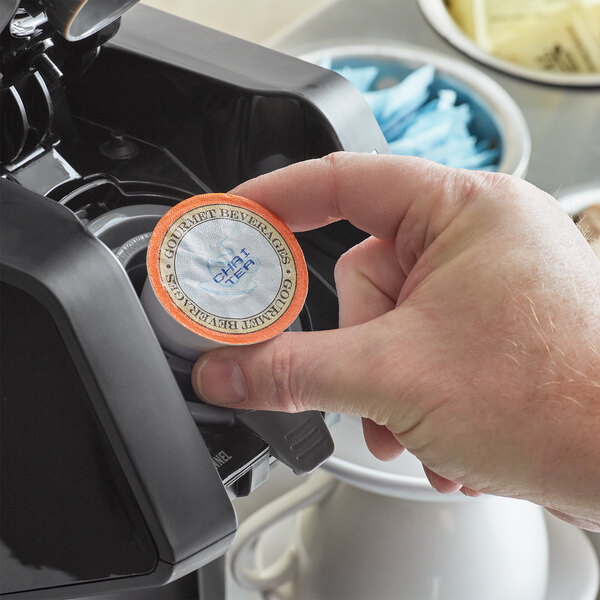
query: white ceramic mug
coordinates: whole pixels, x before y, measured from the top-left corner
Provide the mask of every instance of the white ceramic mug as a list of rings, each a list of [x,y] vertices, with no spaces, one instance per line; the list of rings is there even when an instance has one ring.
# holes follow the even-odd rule
[[[542,509],[528,502],[492,497],[437,502],[420,501],[377,494],[336,479],[319,470],[306,483],[258,510],[241,525],[231,553],[231,566],[235,580],[244,588],[264,591],[269,598],[306,600],[359,599],[423,600],[436,598],[538,600],[545,598],[548,573],[548,538]]]

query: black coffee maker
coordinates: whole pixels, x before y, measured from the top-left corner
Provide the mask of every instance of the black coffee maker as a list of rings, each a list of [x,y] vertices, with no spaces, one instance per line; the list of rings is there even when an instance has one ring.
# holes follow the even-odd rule
[[[219,409],[200,403],[188,383],[191,365],[162,351],[137,298],[145,278],[145,246],[138,243],[168,207],[194,194],[226,190],[260,173],[337,150],[386,152],[386,143],[361,95],[344,79],[326,70],[146,7],[133,7],[120,27],[120,16],[135,0],[1,0],[0,7],[0,207],[1,367],[0,594],[13,598],[67,598],[165,585],[193,572],[197,586],[186,597],[221,597],[223,572],[217,561],[228,549],[237,528],[231,499],[249,494],[266,479],[274,462],[283,462],[300,474],[316,468],[333,450],[321,413],[291,415]],[[298,236],[310,268],[309,295],[296,329],[321,329],[337,327],[337,305],[332,268],[339,255],[364,236],[345,222]],[[125,260],[118,250],[134,239],[138,244]]]

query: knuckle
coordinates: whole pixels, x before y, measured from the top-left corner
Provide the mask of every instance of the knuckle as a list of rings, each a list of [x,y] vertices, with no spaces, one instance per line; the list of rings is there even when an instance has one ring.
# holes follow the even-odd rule
[[[447,168],[443,174],[439,188],[440,192],[432,206],[431,215],[431,223],[426,232],[426,246],[442,231],[452,223],[460,215],[472,210],[481,217],[486,215],[495,219],[503,214],[508,213],[508,209],[519,209],[528,194],[524,194],[523,183],[519,178],[502,173]]]
[[[301,412],[304,410],[299,396],[297,382],[295,375],[295,364],[294,353],[289,344],[283,343],[277,344],[271,357],[270,372],[272,380],[272,388],[274,391],[274,400],[278,409],[292,413]]]
[[[435,444],[438,434],[452,418],[452,396],[455,390],[447,378],[441,364],[433,372],[439,373],[437,378],[431,378],[432,363],[417,350],[412,357],[405,360],[406,368],[402,373],[402,382],[397,384],[398,392],[390,399],[391,411],[387,425],[397,436],[400,442],[410,450],[423,452],[431,443]],[[388,371],[392,364],[397,364],[398,358],[390,358]]]
[[[326,171],[327,177],[325,178],[328,183],[327,197],[331,198],[332,209],[335,215],[342,215],[342,208],[340,205],[340,181],[338,177],[338,172],[340,171],[344,153],[342,152],[333,152],[320,159]]]
[[[321,160],[326,164],[328,168],[335,170],[343,153],[343,152],[339,151],[335,151],[337,152],[332,152],[324,156]]]
[[[507,186],[514,178],[509,175],[504,173],[484,171],[477,171],[471,180],[475,191],[486,191]]]
[[[358,275],[366,275],[372,270],[373,264],[373,248],[379,248],[378,244],[385,243],[373,237],[368,237],[359,243],[351,247],[339,257],[334,269],[334,277],[337,285],[342,280],[349,280]]]
[[[462,169],[452,169],[447,171],[446,176],[446,189],[448,193],[448,197],[456,199],[462,202],[476,201],[494,191],[512,187],[514,183],[515,178],[509,175],[503,173],[482,171],[470,171]]]
[[[345,278],[354,270],[354,266],[352,257],[353,253],[353,249],[351,249],[346,252],[340,256],[336,263],[334,270],[334,278],[337,286],[341,280]]]

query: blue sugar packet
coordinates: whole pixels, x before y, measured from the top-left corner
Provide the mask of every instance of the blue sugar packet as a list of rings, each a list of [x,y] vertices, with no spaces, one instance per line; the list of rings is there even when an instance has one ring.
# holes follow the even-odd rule
[[[414,139],[421,144],[424,150],[428,150],[446,142],[449,139],[459,139],[464,137],[464,133],[468,131],[467,125],[471,118],[469,107],[464,105],[447,110],[435,110],[428,112],[419,111],[412,123],[404,130],[403,138]]]
[[[438,98],[429,102],[417,110],[412,112],[408,115],[387,124],[384,133],[387,140],[395,140],[406,135],[406,131],[412,126],[415,120],[419,119],[428,113],[436,111],[448,110],[449,108],[453,107],[456,100],[456,93],[451,90],[440,90]]]
[[[451,161],[459,162],[476,153],[476,141],[474,136],[458,139],[451,139],[442,144],[423,153],[423,157],[433,161],[446,164]]]
[[[430,65],[426,65],[408,75],[401,83],[379,90],[367,90],[364,95],[383,131],[392,127],[395,123],[399,122],[425,103],[429,97],[429,89],[435,77],[434,68]]]
[[[347,66],[335,71],[351,82],[361,92],[366,93],[371,87],[379,74],[379,68],[375,66],[353,68],[348,66]]]
[[[460,160],[454,160],[450,159],[446,164],[452,167],[458,167],[468,169],[478,169],[491,170],[488,165],[496,165],[499,158],[499,150],[491,148],[481,152],[467,156],[466,156]]]
[[[467,105],[455,106],[449,109],[430,108],[429,104],[415,112],[412,119],[398,139],[388,142],[393,153],[403,154],[400,150],[408,141],[415,150],[410,155],[423,156],[433,150],[444,146],[450,142],[464,142],[461,147],[467,147],[474,151],[476,141],[469,132],[467,125],[471,118]],[[445,156],[440,154],[438,161],[446,164],[446,160],[440,157]]]
[[[378,66],[370,65],[359,67],[342,66],[333,69],[354,84],[363,94],[383,132],[393,154],[420,156],[448,166],[495,171],[500,158],[500,151],[492,145],[492,140],[475,138],[469,128],[473,115],[468,103],[457,105],[457,92],[451,89],[440,89],[434,94],[431,89],[435,78],[434,65],[425,65],[414,71],[397,84],[377,90],[378,79],[384,79]],[[321,61],[321,66],[332,69],[332,60]]]

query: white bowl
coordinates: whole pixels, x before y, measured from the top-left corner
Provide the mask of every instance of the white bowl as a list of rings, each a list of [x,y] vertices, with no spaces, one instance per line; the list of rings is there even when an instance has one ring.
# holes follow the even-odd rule
[[[359,65],[376,64],[385,66],[393,71],[401,79],[414,70],[426,64],[432,64],[436,70],[436,77],[433,87],[447,87],[457,91],[459,102],[469,101],[473,112],[472,129],[481,129],[481,136],[474,132],[477,137],[488,137],[496,140],[502,148],[498,171],[523,177],[526,173],[531,151],[531,138],[527,124],[522,112],[508,93],[498,84],[482,72],[464,62],[434,51],[414,45],[386,43],[385,45],[375,44],[362,44],[322,48],[303,54],[300,58],[317,64],[329,57],[333,63],[340,62],[344,64],[355,62]]]
[[[554,72],[530,69],[494,56],[481,48],[461,30],[447,10],[442,0],[418,0],[420,8],[429,23],[441,36],[458,49],[477,61],[514,76],[529,80],[560,86],[585,87],[593,87],[600,86],[600,73],[594,73],[566,74]]]
[[[584,209],[595,204],[600,204],[600,181],[583,184],[578,186],[563,189],[559,192],[556,197],[558,201],[570,216],[575,216]]]

